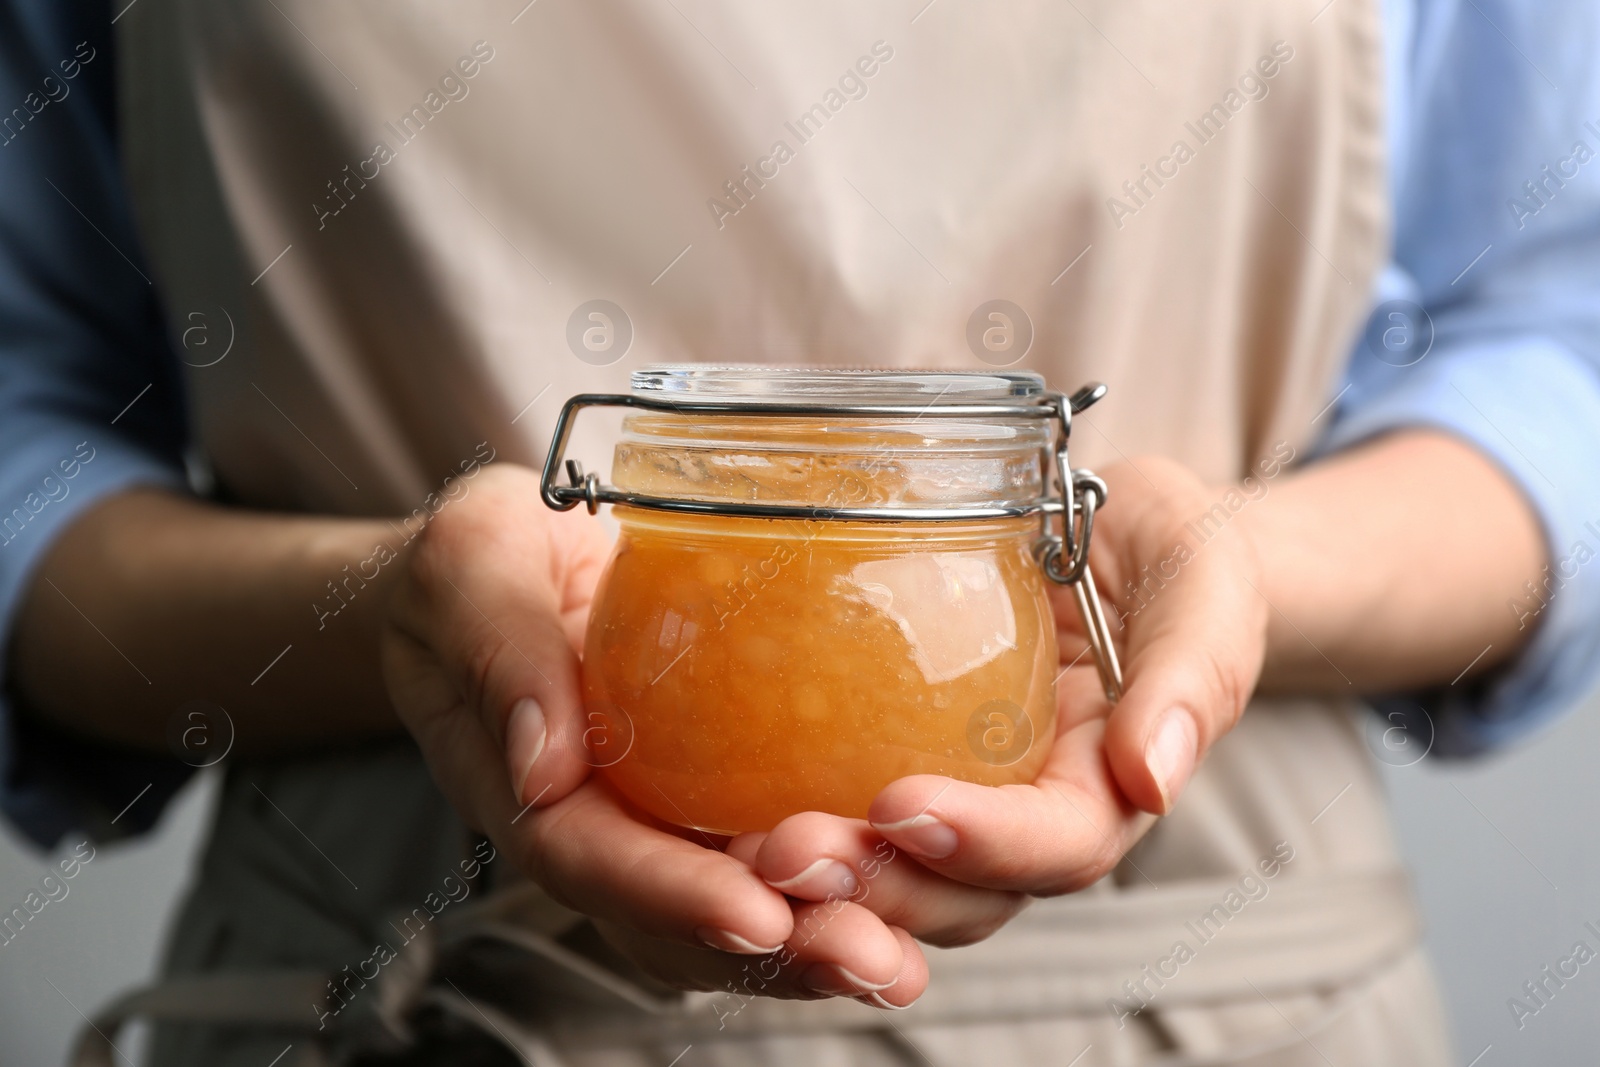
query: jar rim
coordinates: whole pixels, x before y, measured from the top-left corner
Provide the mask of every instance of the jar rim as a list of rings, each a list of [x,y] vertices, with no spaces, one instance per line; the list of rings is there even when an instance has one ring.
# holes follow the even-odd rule
[[[1019,402],[1031,404],[1046,393],[1044,377],[1032,371],[965,371],[842,367],[687,364],[655,364],[633,371],[630,388],[634,396],[655,397],[667,394],[684,403],[734,401],[759,405],[832,404],[841,402],[959,404]]]

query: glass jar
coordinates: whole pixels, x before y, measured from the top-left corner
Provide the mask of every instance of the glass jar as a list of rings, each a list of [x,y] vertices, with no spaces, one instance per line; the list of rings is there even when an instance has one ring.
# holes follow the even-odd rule
[[[991,785],[1032,782],[1048,755],[1055,724],[1056,631],[1038,551],[1052,542],[1042,524],[1052,423],[1038,413],[1050,397],[1038,375],[687,366],[637,371],[630,397],[574,398],[573,403],[617,402],[638,409],[625,418],[609,487],[569,462],[572,486],[551,487],[572,412],[566,410],[546,470],[547,502],[612,501],[621,531],[592,608],[582,664],[589,751],[600,772],[634,805],[667,822],[720,834],[769,829],[788,815],[813,809],[863,819],[874,796],[895,778],[926,772]]]

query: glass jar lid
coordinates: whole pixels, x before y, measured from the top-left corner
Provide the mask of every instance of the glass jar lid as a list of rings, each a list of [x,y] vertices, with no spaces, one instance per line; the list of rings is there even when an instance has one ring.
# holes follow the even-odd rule
[[[1044,377],[1032,372],[977,372],[827,367],[776,367],[679,364],[648,366],[631,374],[631,389],[637,395],[667,397],[688,404],[722,401],[775,404],[865,402],[877,404],[936,403],[953,404],[1034,400],[1046,394]]]

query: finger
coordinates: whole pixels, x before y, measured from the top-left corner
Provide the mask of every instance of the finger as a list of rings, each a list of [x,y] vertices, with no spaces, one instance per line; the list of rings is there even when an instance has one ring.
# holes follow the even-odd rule
[[[888,927],[865,910],[843,901],[830,905],[799,902],[794,909],[795,934],[775,952],[758,957],[740,956],[648,938],[632,928],[603,922],[598,925],[608,940],[654,978],[680,989],[726,992],[743,999],[753,996],[807,1000],[833,996],[852,996],[883,1007],[907,1007],[927,989],[927,963],[920,949],[906,931]],[[711,1009],[721,1015],[724,1009],[713,1002]]]
[[[813,901],[847,899],[870,910],[887,924],[902,928],[920,941],[946,947],[973,943],[989,936],[1024,907],[1028,899],[1020,893],[987,889],[947,879],[900,852],[865,822],[810,811],[785,820],[761,839],[751,862],[758,876],[790,897]]]
[[[726,854],[739,860],[753,867],[761,845],[766,836],[766,831],[759,831],[740,834],[728,840],[723,850]]]
[[[858,996],[888,990],[900,982],[908,951],[920,956],[920,951],[909,938],[903,940],[877,916],[859,904],[837,899],[826,902],[796,902],[793,909],[794,931],[785,945],[806,965],[795,976],[801,987],[812,992],[838,996]]]
[[[1142,832],[1149,817],[1137,818],[1112,779],[1102,751],[1104,723],[1090,720],[1060,736],[1039,779],[1032,785],[982,786],[929,775],[912,776],[889,784],[874,800],[868,812],[871,825],[890,842],[939,874],[972,885],[1036,895],[1051,895],[1083,889],[1108,873]]]
[[[482,723],[466,711],[461,698],[433,651],[409,635],[387,627],[380,643],[381,665],[399,716],[417,742],[434,779],[458,813],[478,832],[487,832],[489,827],[509,824],[517,813],[499,748]]]
[[[590,780],[559,804],[521,816],[507,844],[544,889],[562,904],[589,915],[634,928],[653,938],[747,954],[774,952],[793,931],[793,915],[786,899],[755,876],[747,864],[718,851],[651,825],[599,780]]]
[[[926,957],[908,932],[898,927],[890,927],[891,932],[900,940],[904,959],[901,970],[889,987],[855,998],[871,1006],[896,1010],[909,1007],[925,992],[930,978]]]
[[[1155,814],[1167,814],[1211,745],[1235,726],[1253,690],[1261,667],[1268,608],[1248,578],[1249,569],[1238,548],[1219,538],[1200,547],[1191,562],[1134,617],[1129,628],[1124,695],[1112,709],[1106,723],[1106,755],[1118,785],[1137,808]]]
[[[482,473],[473,497],[439,513],[417,542],[406,580],[399,586],[391,613],[399,627],[435,649],[445,672],[485,726],[501,753],[511,794],[518,805],[552,803],[567,794],[588,775],[580,692],[580,668],[562,612],[562,583],[541,513],[526,472],[499,474],[492,467]]]

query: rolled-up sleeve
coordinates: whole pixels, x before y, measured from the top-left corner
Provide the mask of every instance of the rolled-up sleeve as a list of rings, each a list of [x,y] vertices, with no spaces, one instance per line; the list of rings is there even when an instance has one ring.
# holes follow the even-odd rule
[[[0,809],[29,839],[49,847],[71,828],[106,835],[146,829],[189,771],[181,762],[123,751],[59,733],[22,713],[9,680],[13,631],[21,601],[57,536],[96,503],[133,486],[185,487],[182,456],[186,432],[181,380],[161,322],[155,292],[140,254],[118,165],[112,122],[113,62],[108,5],[0,0],[0,106],[13,109],[0,116],[0,647],[8,651],[0,663]],[[119,812],[147,783],[151,787],[133,810]],[[130,685],[147,685],[130,669]]]
[[[1519,486],[1543,525],[1551,566],[1539,579],[1506,600],[1504,610],[1533,635],[1511,664],[1477,678],[1378,699],[1379,710],[1407,717],[1419,706],[1429,714],[1440,754],[1465,755],[1502,745],[1577,704],[1600,677],[1600,91],[1600,14],[1591,4],[1432,0],[1389,22],[1407,30],[1389,40],[1391,143],[1396,215],[1394,261],[1379,284],[1373,315],[1354,351],[1322,453],[1337,450],[1398,428],[1429,427],[1455,435],[1485,453]]]

